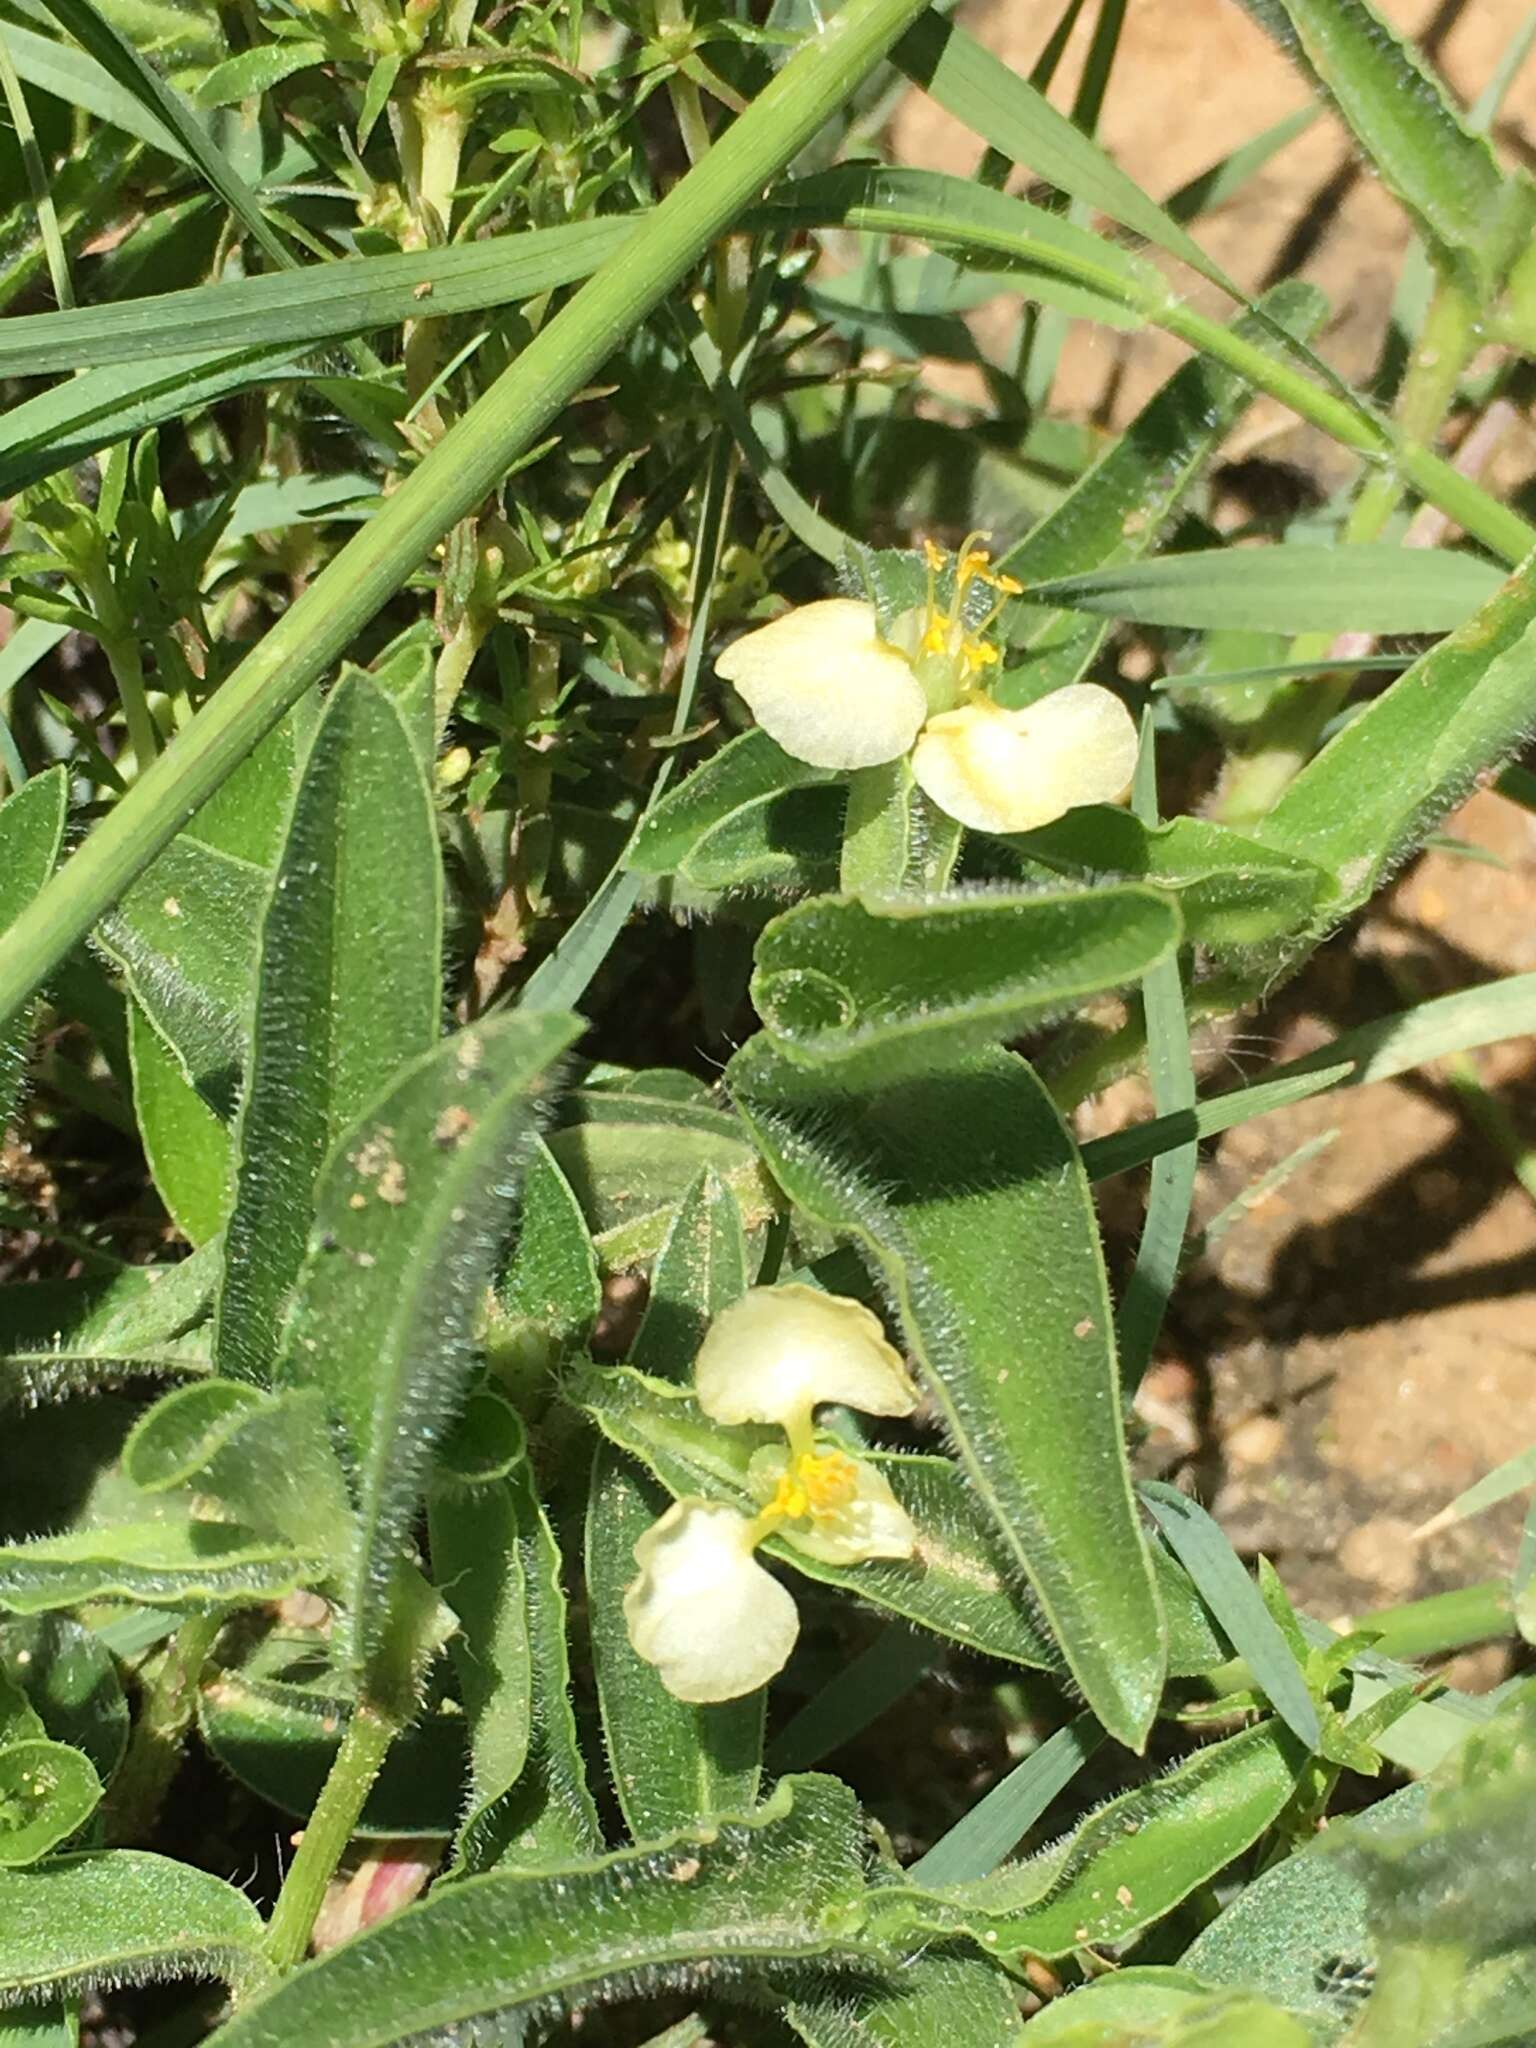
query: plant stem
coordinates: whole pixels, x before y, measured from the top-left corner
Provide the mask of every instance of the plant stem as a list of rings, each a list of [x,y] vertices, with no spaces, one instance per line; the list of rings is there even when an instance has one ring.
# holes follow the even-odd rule
[[[221,1614],[192,1614],[177,1630],[146,1693],[125,1757],[106,1796],[104,1816],[107,1840],[116,1846],[142,1841],[152,1832],[160,1807],[181,1760],[183,1739],[195,1713],[198,1678],[222,1623]]]
[[[0,938],[0,1018],[8,1018],[351,640],[457,521],[475,508],[578,390],[850,95],[926,5],[926,0],[848,0],[831,21],[797,53],[622,247],[557,314],[336,557]]]
[[[361,1705],[352,1714],[331,1769],[286,1876],[267,1931],[267,1952],[277,1970],[290,1970],[303,1959],[327,1887],[352,1836],[363,1807],[398,1729],[393,1721]]]

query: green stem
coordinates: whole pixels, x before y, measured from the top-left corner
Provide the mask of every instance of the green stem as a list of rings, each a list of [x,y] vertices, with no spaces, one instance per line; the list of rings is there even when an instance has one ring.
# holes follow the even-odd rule
[[[346,1849],[367,1798],[397,1732],[396,1723],[361,1705],[353,1712],[326,1781],[285,1878],[267,1930],[267,1952],[277,1970],[290,1970],[303,1959],[326,1889]]]
[[[926,0],[848,0],[827,26],[795,55],[625,244],[541,331],[274,626],[212,699],[0,938],[0,1019],[12,1014],[288,709],[332,663],[450,528],[498,486],[507,470],[621,343],[846,100],[926,4]]]
[[[1536,528],[1422,443],[1400,436],[1386,423],[1321,386],[1232,330],[1182,304],[1160,310],[1155,317],[1168,331],[1237,371],[1240,375],[1337,440],[1396,473],[1397,477],[1510,565],[1519,562],[1536,546]]]
[[[106,1796],[104,1817],[107,1840],[114,1844],[135,1844],[151,1834],[165,1796],[181,1760],[184,1738],[195,1714],[199,1675],[223,1621],[218,1613],[192,1615],[178,1628],[147,1691],[124,1759]]]

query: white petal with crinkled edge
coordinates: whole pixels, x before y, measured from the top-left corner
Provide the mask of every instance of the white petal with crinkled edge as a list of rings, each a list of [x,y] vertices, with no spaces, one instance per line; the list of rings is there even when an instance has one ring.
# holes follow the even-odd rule
[[[735,686],[764,730],[788,753],[807,764],[829,769],[854,769],[888,762],[907,753],[922,726],[927,707],[924,692],[906,657],[880,640],[875,610],[867,602],[833,598],[798,607],[731,644],[716,661],[717,673]]]
[[[664,1685],[678,1699],[703,1704],[729,1700],[757,1690],[777,1674],[787,1661],[798,1634],[798,1615],[792,1596],[753,1558],[751,1527],[744,1517],[729,1507],[696,1499],[679,1500],[638,1540],[633,1551],[641,1572],[624,1594],[623,1607],[631,1644],[640,1657],[656,1667]]]
[[[997,834],[1036,829],[1080,805],[1117,802],[1126,794],[1135,768],[1138,744],[1136,725],[1115,694],[1094,684],[1071,684],[1018,711],[978,701],[932,718],[918,740],[911,765],[918,784],[939,807],[968,827]]]
[[[834,1510],[781,1522],[775,1533],[809,1557],[833,1564],[855,1564],[877,1558],[900,1559],[912,1556],[916,1543],[916,1529],[880,1469],[845,1452],[855,1471],[854,1498]],[[767,1445],[752,1455],[746,1477],[755,1497],[765,1504],[773,1498],[791,1460],[786,1449]]]
[[[907,1415],[915,1407],[917,1395],[899,1354],[886,1339],[878,1319],[861,1303],[801,1284],[753,1288],[714,1318],[695,1362],[695,1387],[699,1405],[712,1419],[727,1424],[758,1422],[786,1425],[823,1403],[837,1402],[873,1415]]]

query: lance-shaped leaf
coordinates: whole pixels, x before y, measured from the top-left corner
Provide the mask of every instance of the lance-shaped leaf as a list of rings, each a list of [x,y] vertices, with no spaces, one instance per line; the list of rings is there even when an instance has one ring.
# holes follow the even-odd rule
[[[96,937],[122,971],[130,991],[177,1060],[188,1079],[221,1118],[232,1114],[246,1053],[255,935],[271,878],[263,867],[213,847],[184,831],[166,849],[99,926]]]
[[[195,1327],[206,1313],[217,1272],[218,1249],[212,1246],[177,1266],[125,1267],[105,1276],[17,1284],[0,1290],[0,1406],[59,1398],[70,1392],[100,1390],[126,1380],[208,1371],[208,1348],[205,1333]]]
[[[544,1875],[492,1873],[448,1886],[299,1970],[280,1987],[243,2008],[211,2038],[211,2048],[291,2048],[296,2041],[325,2041],[328,2048],[379,2048],[495,2015],[505,2030],[526,2007],[565,2009],[673,1983],[680,1964],[693,1982],[724,1983],[775,1964],[854,1956],[864,1894],[861,1833],[851,1792],[828,1778],[787,1778],[756,1815]]]
[[[1536,210],[1528,180],[1504,176],[1486,140],[1468,126],[1422,61],[1366,0],[1242,0],[1242,4],[1326,91],[1385,184],[1413,215],[1434,250],[1462,259],[1480,284],[1490,286]]]
[[[63,840],[68,804],[68,774],[62,764],[30,780],[0,806],[0,930],[4,929],[38,892],[53,871]],[[30,1006],[9,1019],[0,1019],[0,1139],[4,1136],[18,1106],[30,1031]]]
[[[79,1750],[61,1743],[37,1738],[11,1742],[0,1748],[0,1869],[12,1869],[34,1864],[80,1829],[101,1801],[103,1787],[92,1764]]]
[[[152,1178],[176,1227],[191,1244],[200,1246],[217,1236],[227,1222],[231,1201],[231,1140],[228,1126],[190,1082],[175,1055],[136,1002],[128,1000],[128,1032],[135,1118]]]
[[[550,1066],[579,1033],[579,1022],[559,1013],[499,1018],[462,1031],[412,1065],[367,1115],[339,1140],[317,1185],[315,1227],[289,1325],[279,1379],[319,1386],[340,1432],[358,1519],[358,1542],[337,1573],[345,1594],[352,1662],[387,1691],[404,1678],[389,1672],[392,1598],[436,1442],[456,1418],[474,1356],[474,1327],[492,1272],[531,1123],[532,1104]]]
[[[534,1720],[534,1664],[525,1547],[533,1532],[518,1529],[518,1509],[525,1496],[507,1485],[509,1470],[526,1456],[521,1420],[499,1396],[483,1391],[472,1396],[454,1441],[438,1459],[428,1501],[433,1565],[437,1583],[460,1623],[451,1643],[470,1737],[469,1802],[459,1829],[460,1849],[473,1848],[484,1832],[490,1816],[517,1783],[528,1759]],[[512,1455],[488,1468],[482,1464],[487,1438],[504,1443]],[[460,1445],[474,1464],[454,1458]]]
[[[407,1062],[430,1050],[440,1034],[442,887],[434,811],[422,768],[398,708],[373,679],[356,671],[344,676],[330,697],[304,767],[261,929],[248,1072],[237,1134],[236,1193],[217,1320],[215,1359],[220,1372],[254,1380],[268,1377],[280,1344],[282,1319],[303,1260],[319,1171],[329,1149]]]
[[[974,1487],[1018,1578],[1032,1585],[1087,1702],[1116,1738],[1140,1748],[1156,1708],[1166,1664],[1164,1625],[1132,1496],[1122,1432],[1111,1312],[1091,1198],[1076,1148],[1047,1092],[1025,1062],[1001,1052],[975,1054],[914,1079],[889,1078],[869,1059],[813,1074],[796,1069],[759,1036],[731,1061],[729,1083],[780,1183],[813,1217],[853,1234],[898,1304],[907,1340]]]
[[[1028,2048],[1105,2048],[1105,2043],[1134,2040],[1139,2048],[1221,2048],[1240,2042],[1243,2048],[1316,2048],[1318,2037],[1300,2020],[1268,2002],[1237,1992],[1207,1991],[1196,1978],[1182,1970],[1153,1966],[1133,1966],[1090,1980],[1067,1997],[1055,1999],[1034,2019],[1038,2040]]]
[[[904,1886],[876,1894],[875,1925],[884,1933],[907,1935],[917,1930],[968,1934],[999,1955],[1021,1950],[1044,1957],[1062,1956],[1086,1944],[1119,1942],[1156,1921],[1217,1874],[1273,1824],[1293,1793],[1307,1755],[1278,1724],[1268,1722],[1201,1750],[1171,1773],[1121,1796],[1095,1811],[1055,1848],[979,1880],[925,1893]]]
[[[188,1864],[145,1852],[123,1850],[65,1855],[31,1871],[0,1871],[0,1982],[6,1999],[44,1992],[67,1993],[88,1988],[94,1980],[135,1984],[179,1978],[218,1978],[238,1986],[251,1986],[267,1974],[261,1948],[264,1927],[255,1906],[238,1888]]]
[[[458,1834],[461,1865],[473,1873],[499,1863],[528,1872],[560,1865],[600,1849],[603,1834],[589,1788],[571,1698],[571,1676],[561,1552],[524,1456],[479,1484],[466,1484],[464,1470],[451,1472],[452,1459],[441,1460],[430,1504],[434,1568],[461,1621],[462,1636],[454,1639],[463,1674],[478,1659],[478,1672],[465,1683],[465,1702],[473,1728],[472,1803]],[[467,1443],[467,1427],[455,1441]]]
[[[523,1178],[515,1245],[504,1279],[493,1297],[484,1344],[498,1374],[516,1385],[526,1371],[541,1380],[556,1357],[584,1345],[602,1310],[602,1283],[587,1224],[572,1189],[543,1140],[533,1140]]]
[[[1253,833],[1264,844],[1312,861],[1338,876],[1339,896],[1328,906],[1330,922],[1347,914],[1371,896],[1383,878],[1472,787],[1479,773],[1509,756],[1532,726],[1531,672],[1536,653],[1536,560],[1533,556],[1467,624],[1418,661],[1344,728],[1298,776]]]
[[[1128,811],[1095,804],[1077,808],[1050,825],[1009,839],[1009,844],[1048,872],[1103,879],[1107,874],[1145,880],[1178,897],[1186,940],[1219,951],[1244,950],[1303,930],[1334,889],[1331,877],[1314,863],[1258,843],[1209,820],[1181,816],[1151,828]]]
[[[818,897],[787,911],[767,926],[758,941],[751,995],[768,1029],[799,1062],[896,1049],[931,1058],[936,1044],[944,1049],[1006,1038],[1087,994],[1125,985],[1176,952],[1183,929],[1174,901],[1149,887],[1123,885],[1058,892],[1000,890],[935,899]]]
[[[750,1282],[746,1242],[739,1209],[729,1188],[707,1167],[684,1196],[653,1267],[646,1312],[629,1353],[634,1368],[665,1380],[686,1381],[711,1320],[746,1291]]]
[[[860,1983],[828,1978],[795,1994],[784,2016],[807,2048],[958,2048],[1020,2048],[1023,2024],[1016,1993],[1008,1978],[987,1962],[971,1954],[939,1948],[905,1958],[886,1980]]]

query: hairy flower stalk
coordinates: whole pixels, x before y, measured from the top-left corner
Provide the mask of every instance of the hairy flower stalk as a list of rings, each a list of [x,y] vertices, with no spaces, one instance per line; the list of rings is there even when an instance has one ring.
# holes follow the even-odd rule
[[[701,1410],[724,1427],[767,1422],[783,1428],[787,1445],[761,1447],[751,1458],[746,1478],[761,1507],[751,1518],[724,1504],[690,1496],[676,1501],[634,1546],[639,1573],[624,1597],[630,1641],[676,1697],[699,1703],[721,1702],[758,1689],[784,1667],[799,1630],[792,1596],[755,1560],[754,1551],[773,1535],[821,1562],[845,1564],[911,1556],[916,1532],[881,1471],[844,1447],[817,1438],[813,1411],[829,1401],[890,1417],[912,1412],[917,1396],[902,1362],[872,1314],[859,1303],[802,1285],[752,1289],[714,1320],[695,1363],[695,1388]]]
[[[924,544],[929,584],[924,604],[901,615],[883,637],[874,604],[842,597],[799,606],[731,644],[717,661],[717,673],[735,686],[760,724],[787,753],[818,767],[853,771],[909,756],[915,781],[941,810],[972,829],[1005,834],[1033,829],[1082,804],[1120,801],[1128,789],[1136,761],[1137,735],[1131,715],[1112,692],[1094,684],[1070,684],[1018,711],[997,705],[986,686],[1001,657],[987,631],[1022,585],[991,570],[989,556],[972,535],[959,552],[947,606],[936,593],[944,557],[931,541]],[[992,608],[979,618],[969,617],[971,592],[979,584],[994,593]]]

